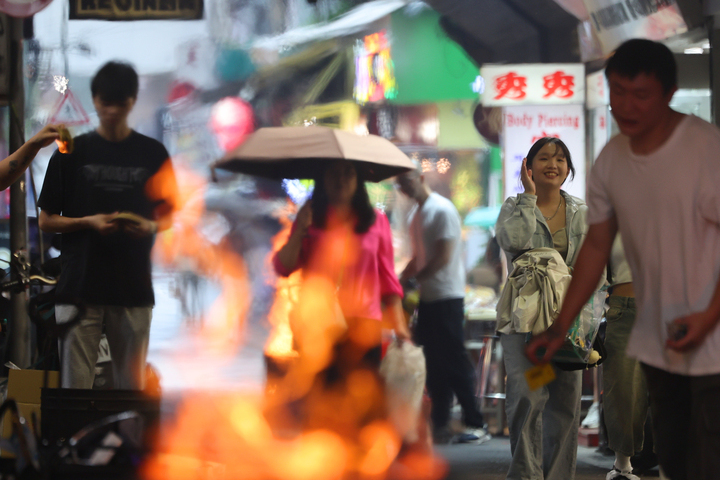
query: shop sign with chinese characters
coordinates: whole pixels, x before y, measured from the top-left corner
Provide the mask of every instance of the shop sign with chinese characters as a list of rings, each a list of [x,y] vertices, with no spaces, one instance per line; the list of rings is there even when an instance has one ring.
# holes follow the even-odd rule
[[[505,198],[524,192],[520,179],[520,171],[522,162],[533,143],[543,137],[558,137],[568,146],[576,173],[572,180],[568,179],[563,186],[563,190],[579,198],[585,198],[585,138],[584,105],[526,105],[505,107],[503,111],[503,134],[502,138],[504,158],[504,178]]]
[[[587,74],[586,81],[587,88],[586,105],[589,110],[590,109],[609,105],[609,89],[604,69],[588,75]]]
[[[493,106],[559,104],[580,104],[584,103],[585,87],[585,73],[583,64],[518,64],[514,65],[486,65],[481,68],[481,75],[485,81],[485,91],[482,96],[482,102],[484,106]]]

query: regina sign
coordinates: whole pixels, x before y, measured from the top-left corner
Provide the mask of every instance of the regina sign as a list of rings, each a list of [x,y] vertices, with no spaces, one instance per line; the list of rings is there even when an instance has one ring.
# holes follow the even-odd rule
[[[70,0],[70,19],[76,20],[89,19],[120,20],[152,20],[175,19],[189,20],[202,19],[203,13],[203,0]]]

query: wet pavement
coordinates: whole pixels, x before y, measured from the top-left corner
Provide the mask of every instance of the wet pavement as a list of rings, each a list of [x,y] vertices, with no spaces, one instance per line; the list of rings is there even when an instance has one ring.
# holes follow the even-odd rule
[[[508,437],[496,437],[488,442],[481,445],[457,445],[437,446],[436,450],[448,463],[449,471],[446,480],[504,480],[510,463],[510,445]],[[581,447],[578,450],[578,456],[575,480],[605,480],[608,471],[612,468],[613,458],[597,452],[596,448]],[[657,468],[642,478],[658,477]]]
[[[248,321],[245,326],[246,332],[244,344],[226,359],[197,349],[196,337],[199,327],[197,320],[184,319],[182,308],[176,292],[178,273],[160,272],[154,278],[156,299],[148,359],[159,371],[164,394],[164,413],[171,415],[176,401],[183,393],[194,390],[215,391],[238,391],[248,393],[261,392],[264,383],[265,371],[262,354],[268,331],[267,325],[262,321]],[[499,436],[482,445],[436,445],[436,453],[447,461],[448,471],[446,478],[450,480],[504,480],[510,461],[510,451],[509,438]],[[603,480],[612,466],[613,458],[598,453],[596,448],[579,447],[576,480]],[[197,290],[197,304],[207,309],[219,294],[219,287],[208,280],[200,280]],[[644,477],[658,476],[656,468]]]

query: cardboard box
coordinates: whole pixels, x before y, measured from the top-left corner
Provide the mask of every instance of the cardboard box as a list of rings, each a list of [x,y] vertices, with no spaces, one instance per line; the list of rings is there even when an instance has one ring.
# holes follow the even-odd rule
[[[26,420],[33,431],[36,427],[33,423],[33,413],[35,414],[37,423],[37,431],[40,429],[41,397],[41,391],[43,387],[44,377],[45,372],[40,370],[14,370],[9,370],[7,397],[9,399],[14,399],[17,403],[19,412]],[[7,412],[3,419],[2,434],[3,438],[9,438],[12,432],[11,413]],[[59,375],[57,371],[50,371],[48,374],[48,387],[57,388],[59,384]],[[5,458],[13,456],[3,451],[0,456]]]

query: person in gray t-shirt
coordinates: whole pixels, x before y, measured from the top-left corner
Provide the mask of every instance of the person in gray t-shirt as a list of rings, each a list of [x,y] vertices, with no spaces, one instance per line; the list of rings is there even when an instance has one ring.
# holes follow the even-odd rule
[[[464,345],[464,334],[463,330],[464,310],[465,274],[461,257],[461,223],[459,215],[452,202],[431,190],[424,182],[424,178],[419,170],[415,170],[397,177],[397,184],[403,193],[417,202],[410,223],[410,234],[413,251],[413,257],[401,275],[400,280],[404,286],[413,278],[420,284],[420,299],[417,322],[414,334],[416,342],[423,346],[426,358],[427,386],[432,402],[431,416],[435,441],[442,442],[453,438],[460,442],[481,443],[490,439],[484,427],[484,419],[478,408],[475,395],[475,373]],[[449,430],[450,410],[454,393],[463,409],[463,419],[468,431],[454,438]]]

